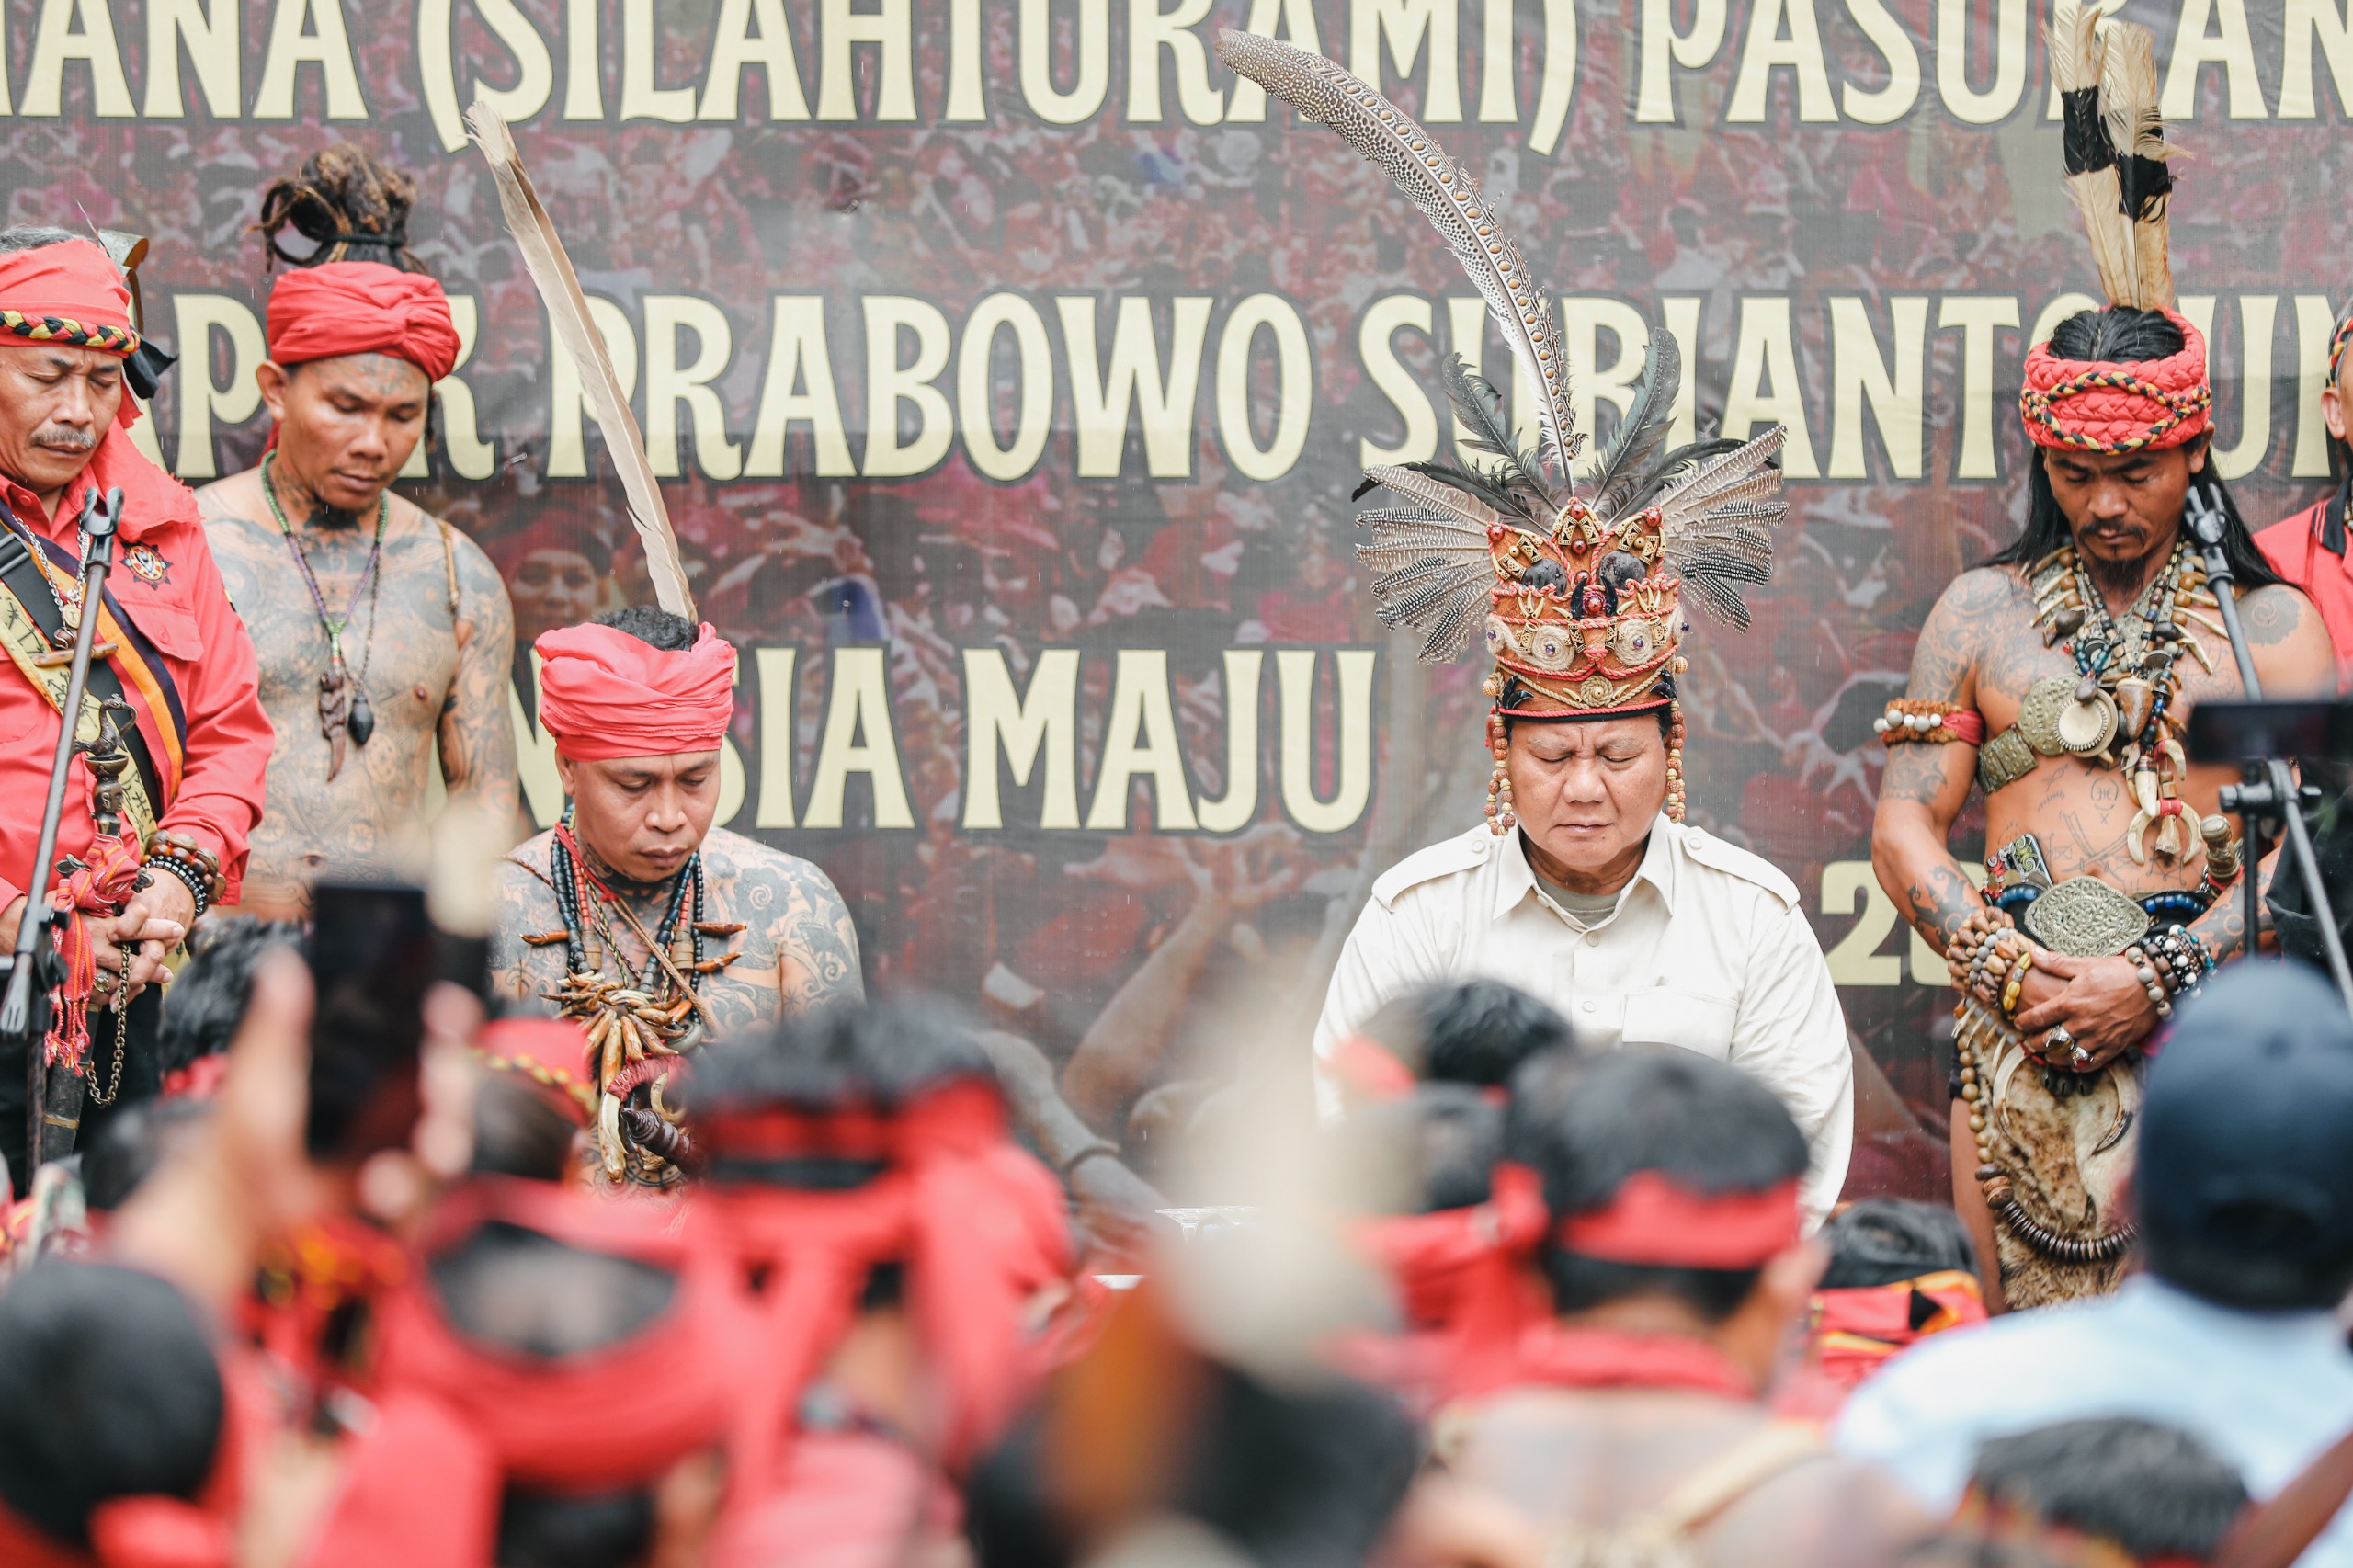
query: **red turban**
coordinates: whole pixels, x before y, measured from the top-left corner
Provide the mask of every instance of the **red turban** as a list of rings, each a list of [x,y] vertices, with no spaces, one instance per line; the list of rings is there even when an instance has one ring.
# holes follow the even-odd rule
[[[540,657],[540,719],[563,756],[577,761],[707,752],[718,748],[733,713],[734,650],[706,622],[692,648],[680,653],[659,650],[623,630],[591,624],[560,629],[541,634],[534,645]]]
[[[388,354],[417,365],[434,381],[451,374],[461,347],[442,287],[431,278],[371,262],[339,262],[290,272],[278,279],[267,306],[269,358],[283,367],[364,352]]]
[[[2034,346],[2028,357],[2018,406],[2029,438],[2042,448],[2118,454],[2177,448],[2211,429],[2211,395],[2204,337],[2187,318],[2169,311],[2164,312],[2184,335],[2184,348],[2162,360],[2131,363],[2068,361],[2053,357],[2047,342]]]
[[[95,242],[76,240],[0,256],[0,333],[33,342],[90,348],[128,358],[138,349],[142,341],[131,324],[131,294],[111,257]],[[135,400],[126,392],[119,406],[115,424],[126,429],[139,417]]]

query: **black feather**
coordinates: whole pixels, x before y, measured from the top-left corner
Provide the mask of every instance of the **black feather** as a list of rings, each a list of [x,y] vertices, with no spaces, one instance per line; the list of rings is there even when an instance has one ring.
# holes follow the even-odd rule
[[[1694,441],[1664,453],[1654,460],[1623,506],[1622,511],[1638,511],[1651,504],[1666,488],[1688,472],[1739,449],[1745,443],[1736,439],[1720,437]]]
[[[1471,370],[1460,354],[1449,354],[1442,364],[1444,384],[1459,418],[1467,431],[1466,447],[1497,459],[1496,472],[1503,486],[1526,492],[1529,503],[1551,509],[1561,502],[1547,467],[1533,450],[1521,448],[1505,420],[1503,394],[1476,371]]]
[[[1476,497],[1500,512],[1543,531],[1547,525],[1539,521],[1525,494],[1512,489],[1492,473],[1477,469],[1466,469],[1440,460],[1400,465]]]
[[[1664,449],[1682,377],[1680,349],[1672,334],[1663,328],[1654,328],[1649,337],[1644,366],[1622,419],[1600,455],[1594,479],[1593,509],[1603,518],[1616,518],[1641,487]]]

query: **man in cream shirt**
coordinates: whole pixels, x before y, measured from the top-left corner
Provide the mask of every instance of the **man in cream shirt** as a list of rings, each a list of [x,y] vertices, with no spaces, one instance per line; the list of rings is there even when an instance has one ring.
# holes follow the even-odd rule
[[[1410,856],[1381,877],[1342,953],[1314,1036],[1319,1062],[1389,1001],[1429,983],[1478,976],[1506,981],[1542,998],[1572,1020],[1586,1049],[1666,1045],[1711,1056],[1753,1074],[1784,1102],[1808,1140],[1812,1157],[1802,1198],[1810,1221],[1818,1223],[1836,1200],[1847,1168],[1852,1133],[1853,1071],[1845,1020],[1826,964],[1790,879],[1761,858],[1672,819],[1662,810],[1680,774],[1671,708],[1590,717],[1505,720],[1504,815]]]

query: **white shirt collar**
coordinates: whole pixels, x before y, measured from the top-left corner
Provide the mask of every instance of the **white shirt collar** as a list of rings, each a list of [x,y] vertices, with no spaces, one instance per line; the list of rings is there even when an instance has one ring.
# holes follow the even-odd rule
[[[1672,914],[1676,853],[1679,848],[1680,824],[1672,823],[1662,813],[1654,820],[1642,860],[1626,891],[1646,882],[1654,889],[1668,912]],[[1535,876],[1526,858],[1521,832],[1516,827],[1504,836],[1496,882],[1495,917],[1500,919],[1538,892]]]

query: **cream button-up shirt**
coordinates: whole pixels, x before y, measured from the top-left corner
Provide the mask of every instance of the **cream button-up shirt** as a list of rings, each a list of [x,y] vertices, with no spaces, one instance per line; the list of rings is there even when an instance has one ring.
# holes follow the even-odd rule
[[[1612,914],[1586,927],[1571,918],[1536,883],[1517,831],[1497,837],[1483,824],[1412,855],[1381,877],[1340,957],[1314,1037],[1318,1062],[1391,1000],[1432,983],[1472,978],[1498,979],[1539,996],[1567,1017],[1588,1050],[1627,1043],[1676,1046],[1725,1062],[1752,1074],[1779,1096],[1808,1140],[1813,1158],[1802,1195],[1810,1223],[1819,1223],[1837,1199],[1847,1169],[1852,1136],[1854,1074],[1845,1018],[1821,949],[1803,915],[1796,885],[1763,858],[1661,816],[1652,830],[1643,861]]]

